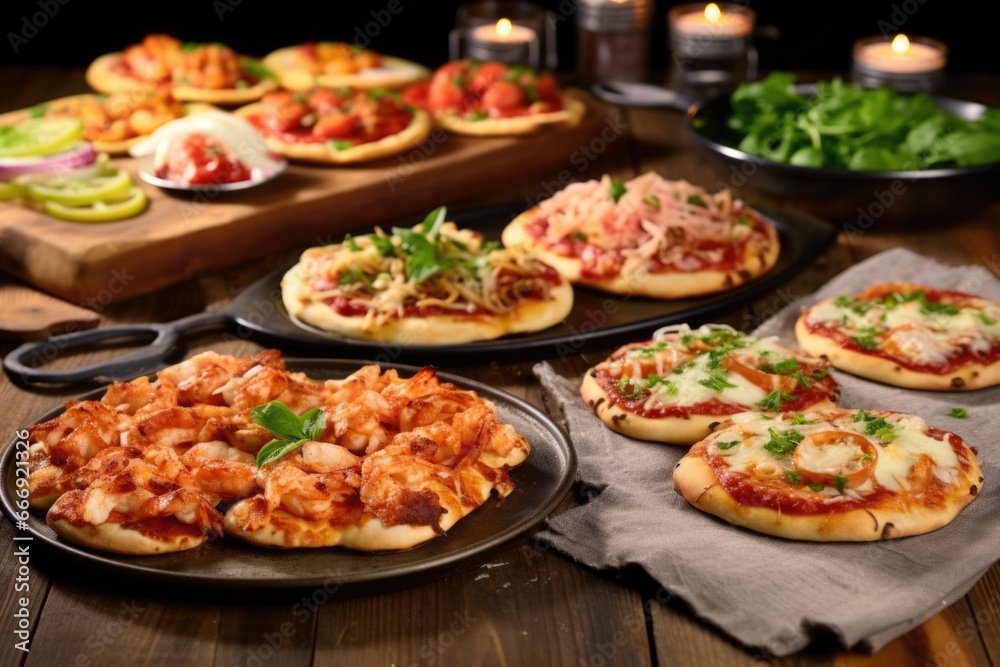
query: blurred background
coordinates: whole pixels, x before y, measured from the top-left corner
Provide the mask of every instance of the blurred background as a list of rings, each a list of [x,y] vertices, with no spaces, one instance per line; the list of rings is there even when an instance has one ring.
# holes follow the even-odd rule
[[[186,41],[221,41],[249,55],[263,55],[280,46],[319,40],[357,42],[366,37],[372,49],[435,66],[448,59],[448,35],[461,2],[419,0],[328,1],[319,9],[313,3],[242,0],[176,0],[165,2],[57,0],[0,0],[0,64],[84,66],[99,55],[139,41],[149,32],[166,32]],[[757,39],[761,69],[848,70],[853,40],[887,31],[932,37],[945,42],[950,49],[947,70],[957,72],[1000,72],[998,25],[983,14],[989,3],[966,3],[942,0],[780,2],[751,0],[748,4],[758,14],[758,26],[773,25],[781,35],[775,40]],[[576,51],[575,14],[576,0],[539,0],[535,3],[560,15],[558,26],[559,70],[573,71]],[[652,23],[650,58],[654,73],[667,69],[666,15],[669,8],[680,3],[657,1]],[[400,11],[393,16],[384,12],[391,1],[399,3]],[[378,23],[378,15],[392,19]]]

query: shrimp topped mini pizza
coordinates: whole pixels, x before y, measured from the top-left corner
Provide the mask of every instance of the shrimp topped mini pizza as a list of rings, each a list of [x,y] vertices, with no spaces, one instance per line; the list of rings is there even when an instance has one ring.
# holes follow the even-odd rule
[[[263,65],[275,73],[283,87],[292,90],[303,91],[322,86],[329,87],[347,86],[366,89],[387,88],[391,90],[430,76],[430,71],[422,66],[404,59],[383,55],[372,50],[345,43],[320,41],[281,48],[263,57]]]
[[[443,128],[454,133],[477,136],[495,136],[529,134],[547,127],[578,125],[587,111],[583,102],[559,89],[551,75],[537,73],[528,67],[470,60],[448,62],[438,69],[430,80],[411,85],[403,91],[403,99],[410,104],[426,109]]]
[[[937,390],[972,390],[1000,384],[1000,303],[959,291],[935,289],[911,283],[892,282],[874,285],[855,295],[841,295],[823,300],[803,311],[796,324],[796,336],[801,347],[813,354],[826,356],[834,366],[856,375],[892,385],[916,389]]]
[[[813,410],[832,406],[839,399],[839,388],[829,372],[829,362],[787,349],[772,338],[758,339],[738,333],[728,326],[709,324],[694,330],[685,325],[667,327],[656,332],[652,340],[625,345],[585,374],[580,393],[603,422],[616,431],[635,438],[675,444],[693,444],[710,434],[711,427],[730,415],[747,411],[775,413]]]
[[[391,236],[377,229],[374,233],[345,239],[342,243],[308,249],[281,281],[282,299],[289,315],[306,325],[352,338],[375,341],[430,345],[452,344],[493,339],[509,334],[539,331],[562,321],[573,307],[573,288],[559,273],[531,255],[502,248],[472,230],[460,230],[452,222],[445,222],[446,210],[442,206],[413,229],[393,228]]]
[[[439,536],[488,500],[492,493],[504,498],[514,487],[507,471],[525,461],[530,445],[511,425],[501,422],[494,405],[477,394],[440,380],[429,367],[408,378],[366,365],[343,380],[318,381],[286,369],[278,352],[270,349],[248,360],[207,352],[159,372],[155,378],[112,383],[101,400],[73,401],[59,417],[29,427],[29,503],[34,510],[45,511],[47,523],[62,539],[102,551],[139,555],[183,551],[227,534],[263,546],[282,548],[340,546],[363,551],[406,550]]]
[[[714,194],[684,181],[669,181],[651,172],[625,182],[608,177],[570,185],[513,220],[503,231],[502,239],[508,247],[520,247],[539,255],[572,282],[614,293],[673,299],[722,292],[763,275],[775,265],[780,255],[779,233],[758,213],[733,197],[729,189]]]
[[[87,82],[98,92],[112,93],[161,88],[169,90],[176,100],[226,105],[244,104],[260,98],[264,93],[277,89],[277,82],[273,74],[254,59],[240,55],[224,44],[216,43],[183,43],[168,35],[150,34],[139,44],[130,46],[121,52],[110,53],[97,58],[89,67],[86,73]]]
[[[723,422],[715,432],[693,446],[672,472],[676,490],[693,506],[734,524],[764,533],[791,539],[817,541],[869,541],[926,533],[950,523],[978,495],[984,480],[975,449],[957,435],[928,426],[920,417],[894,412],[834,409],[778,416],[742,412]]]

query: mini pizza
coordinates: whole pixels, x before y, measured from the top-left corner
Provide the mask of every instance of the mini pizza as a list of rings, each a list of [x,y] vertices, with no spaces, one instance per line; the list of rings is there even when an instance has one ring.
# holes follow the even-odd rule
[[[146,91],[161,88],[169,91],[176,100],[225,105],[246,104],[277,88],[275,76],[256,60],[239,54],[223,44],[215,43],[182,43],[169,35],[150,34],[139,44],[133,45],[121,52],[110,53],[96,59],[89,67],[86,73],[87,82],[98,92],[115,93],[139,90]]]
[[[892,282],[874,285],[855,295],[843,295],[823,300],[805,310],[796,322],[796,337],[802,348],[813,354],[826,356],[834,366],[856,375],[899,387],[932,390],[972,390],[1000,384],[1000,303],[958,291],[934,289],[911,283]]]
[[[501,421],[493,404],[473,392],[442,381],[428,367],[407,378],[368,365],[342,380],[317,381],[286,369],[275,349],[245,359],[207,352],[160,371],[155,378],[112,383],[100,400],[72,401],[58,417],[29,428],[29,503],[62,539],[97,550],[132,555],[149,555],[189,550],[226,534],[258,545],[281,548],[339,546],[365,551],[407,550],[441,535],[496,494],[502,498],[514,489],[508,471],[526,460],[531,446],[512,426]]]
[[[309,42],[300,45],[281,48],[265,56],[262,61],[263,65],[276,74],[283,88],[298,91],[306,91],[318,87],[337,87],[346,86],[365,89],[384,88],[393,89],[421,80],[431,75],[427,68],[407,60],[383,55],[371,50],[340,42]]]
[[[506,246],[523,248],[540,256],[573,282],[613,293],[668,299],[682,298],[726,291],[767,273],[776,263],[781,252],[778,232],[759,214],[726,190],[714,194],[684,181],[669,181],[651,172],[626,182],[608,178],[572,184],[511,221],[501,236]]]
[[[432,128],[432,122],[425,112],[401,103],[395,94],[378,91],[355,90],[350,88],[318,88],[308,92],[281,91],[267,94],[260,102],[236,110],[236,115],[247,120],[259,131],[270,149],[289,158],[324,163],[351,163],[376,159],[396,154],[416,146],[427,138]]]
[[[403,99],[409,103],[426,109],[444,129],[460,134],[482,136],[516,135],[533,133],[545,127],[578,125],[586,113],[585,102],[560,90],[551,75],[537,73],[527,67],[506,65],[502,63],[463,60],[448,63],[438,69],[430,80],[412,85],[403,91]]]
[[[572,286],[553,269],[532,256],[499,247],[475,231],[458,229],[453,223],[445,222],[446,209],[438,208],[414,229],[394,228],[390,236],[379,230],[367,235],[346,238],[343,243],[308,249],[281,281],[282,298],[289,315],[299,323],[347,337],[375,341],[429,345],[456,344],[545,329],[565,319],[573,304]]]
[[[927,533],[949,524],[981,491],[984,479],[975,450],[955,434],[930,427],[919,417],[892,412],[833,409],[777,417],[748,412],[732,416],[708,437],[694,445],[675,467],[673,477],[676,490],[692,505],[736,525],[767,534],[792,539],[818,541],[869,541]]]
[[[829,363],[786,348],[772,338],[758,339],[741,334],[723,325],[705,325],[693,331],[684,324],[659,330],[652,340],[625,345],[585,374],[580,394],[602,421],[614,430],[634,438],[676,444],[692,444],[709,435],[711,428],[727,416],[747,411],[778,412],[797,412],[831,407],[839,399],[839,388],[829,372]]]

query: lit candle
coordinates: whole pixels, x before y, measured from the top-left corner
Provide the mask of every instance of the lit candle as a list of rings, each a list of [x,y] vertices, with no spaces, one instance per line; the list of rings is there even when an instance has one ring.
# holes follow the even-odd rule
[[[890,43],[884,41],[878,42],[864,43],[857,48],[854,54],[855,61],[872,69],[896,73],[906,73],[927,72],[944,68],[946,60],[945,51],[931,43],[912,41],[902,34],[898,34]]]
[[[723,38],[744,37],[750,34],[753,28],[753,20],[743,12],[727,10],[725,5],[721,6],[715,3],[709,3],[703,7],[699,6],[695,9],[678,13],[671,17],[671,29],[687,35],[703,35]]]
[[[511,64],[528,62],[532,48],[537,49],[537,33],[530,28],[512,23],[508,18],[501,18],[494,24],[489,24],[478,26],[472,29],[468,37],[468,55],[473,58],[484,60],[494,60]]]
[[[891,43],[880,37],[871,37],[858,40],[853,47],[852,80],[866,87],[887,86],[901,92],[928,92],[938,88],[943,82],[948,48],[939,41],[923,37],[909,37],[899,33]]]

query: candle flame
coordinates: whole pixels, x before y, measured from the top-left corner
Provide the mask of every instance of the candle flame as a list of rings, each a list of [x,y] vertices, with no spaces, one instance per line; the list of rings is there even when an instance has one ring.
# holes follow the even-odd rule
[[[500,37],[506,37],[510,35],[512,31],[512,24],[510,20],[506,18],[501,18],[497,23],[495,29],[496,35]]]
[[[898,34],[893,40],[890,47],[893,53],[902,54],[907,52],[910,47],[909,39],[903,34]]]
[[[715,23],[719,21],[721,17],[721,11],[719,7],[716,3],[709,3],[704,10],[704,14],[707,21],[711,23]]]

